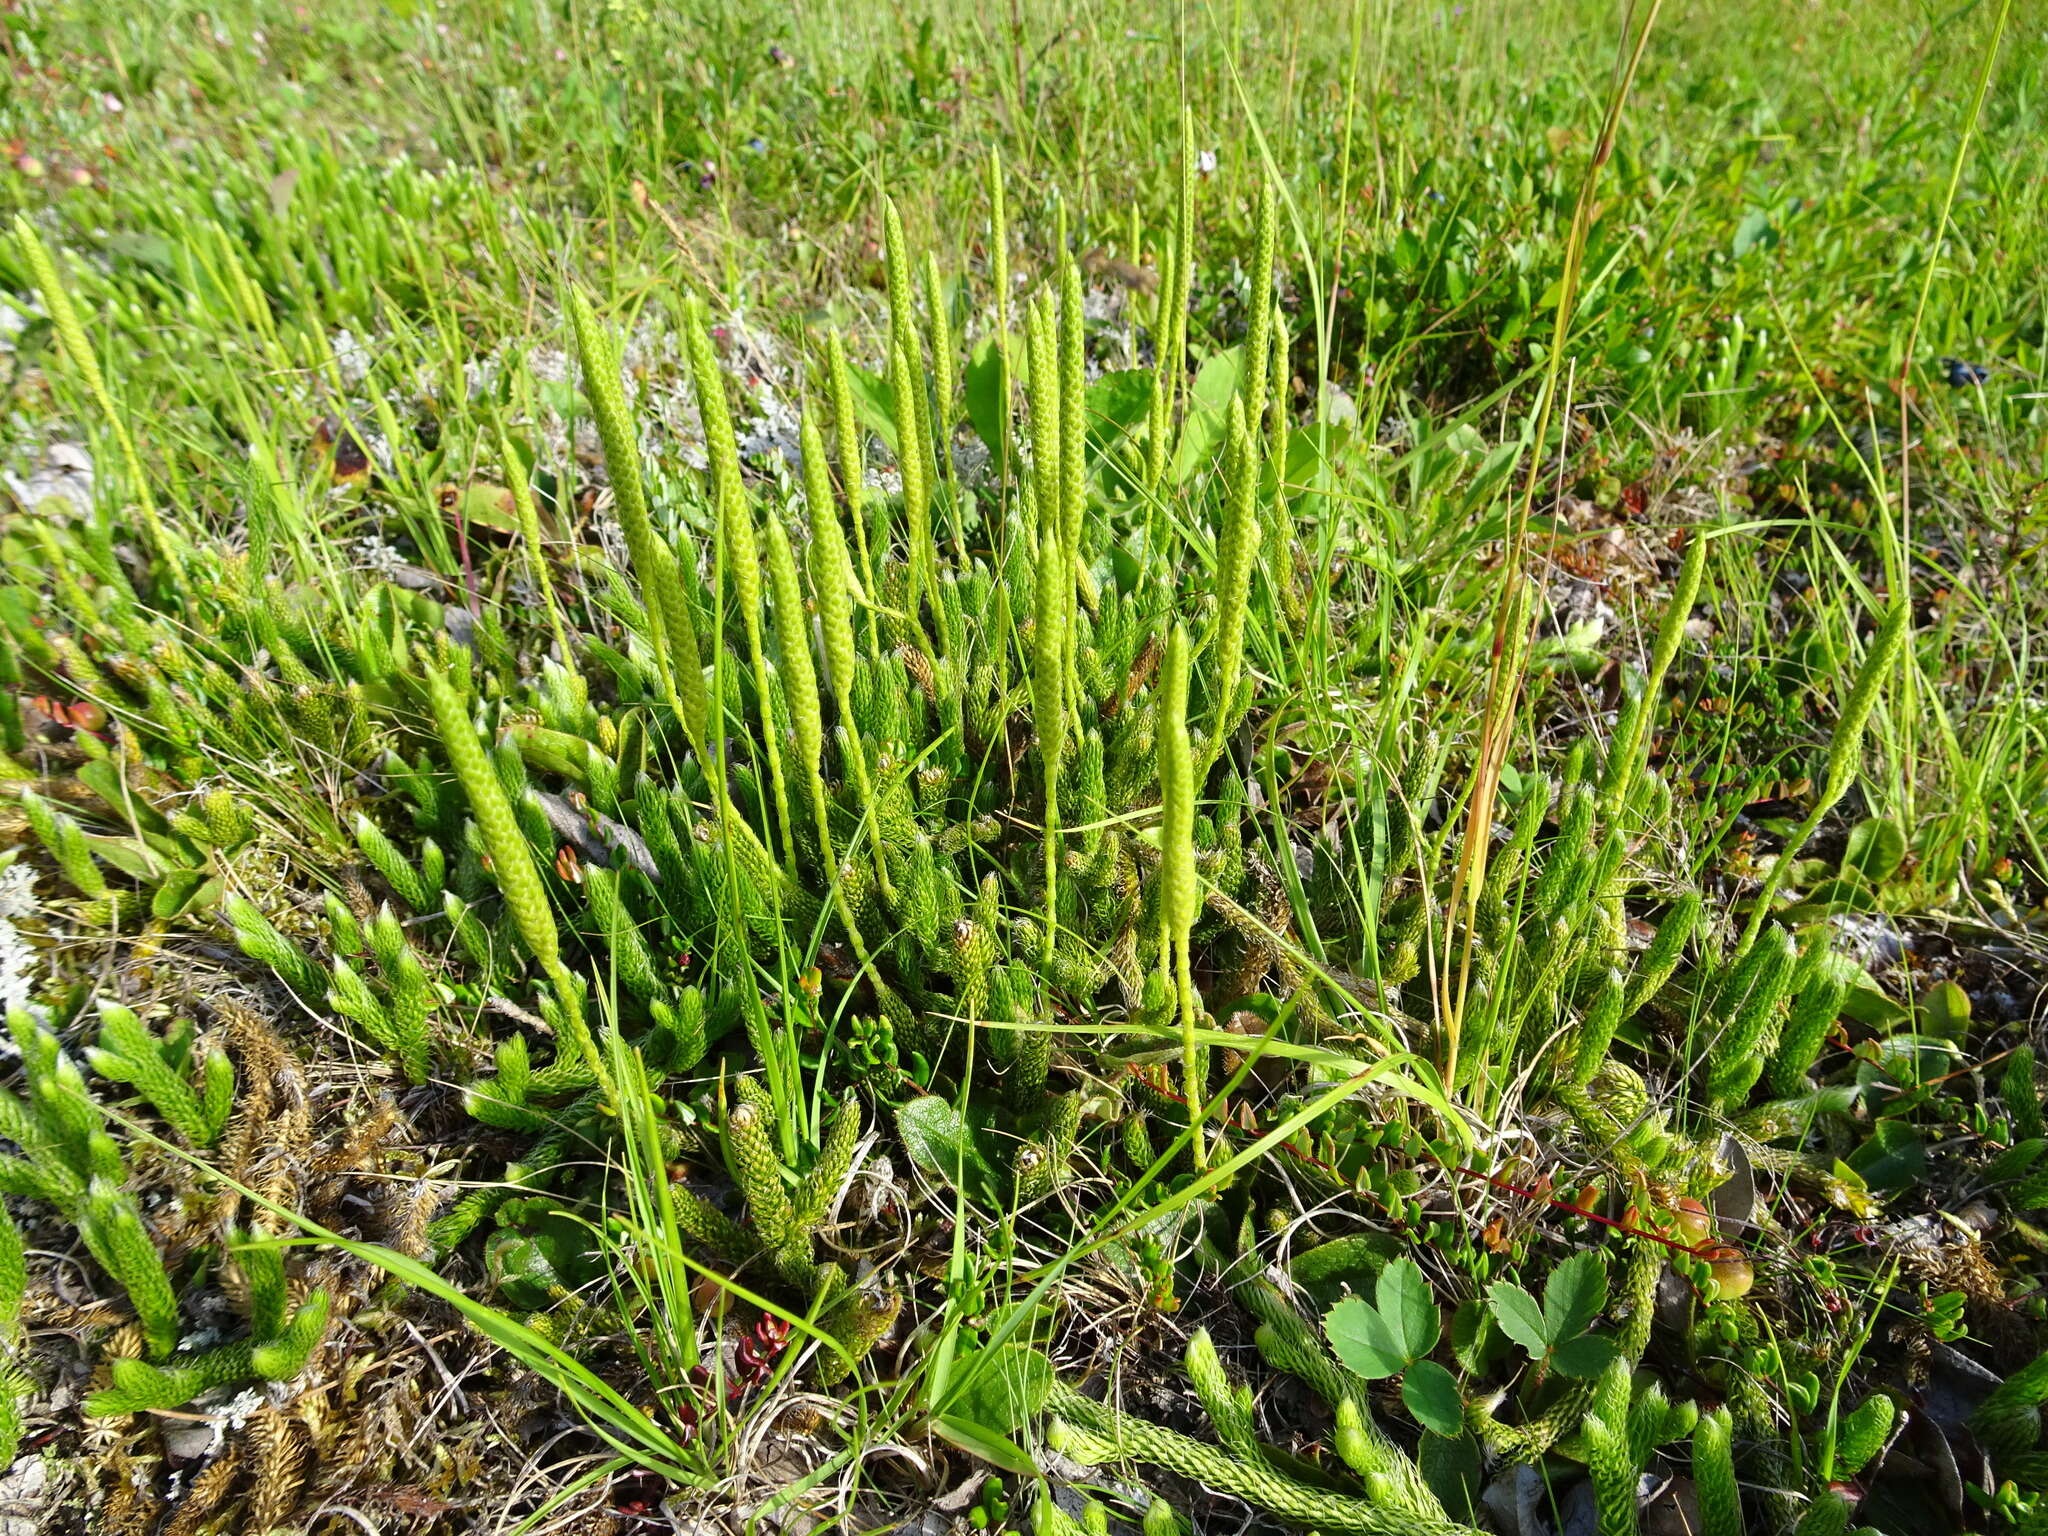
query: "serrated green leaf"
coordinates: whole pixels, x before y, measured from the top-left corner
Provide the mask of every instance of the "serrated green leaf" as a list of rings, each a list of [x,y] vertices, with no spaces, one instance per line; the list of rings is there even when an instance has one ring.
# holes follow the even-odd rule
[[[1501,1281],[1491,1286],[1487,1294],[1489,1308],[1502,1331],[1522,1347],[1533,1359],[1542,1360],[1547,1354],[1550,1346],[1543,1310],[1527,1291],[1513,1282]]]
[[[1582,1334],[1556,1345],[1550,1356],[1551,1365],[1563,1375],[1578,1379],[1597,1377],[1615,1358],[1617,1347],[1611,1336],[1603,1334]]]
[[[1455,1379],[1446,1368],[1432,1361],[1422,1360],[1410,1367],[1403,1380],[1402,1399],[1409,1412],[1426,1429],[1444,1437],[1455,1437],[1463,1431],[1463,1404]]]
[[[1389,1327],[1378,1311],[1360,1298],[1352,1297],[1339,1302],[1325,1315],[1324,1327],[1332,1348],[1346,1367],[1366,1380],[1383,1379],[1400,1373],[1407,1364],[1407,1356],[1400,1350]]]
[[[1598,1316],[1605,1303],[1607,1291],[1607,1273],[1603,1257],[1597,1251],[1585,1250],[1573,1255],[1554,1268],[1546,1283],[1544,1298],[1544,1321],[1547,1340],[1554,1346],[1582,1334]]]
[[[1430,1284],[1415,1261],[1403,1258],[1387,1265],[1379,1277],[1376,1293],[1377,1309],[1394,1347],[1404,1361],[1418,1360],[1436,1346],[1441,1329],[1441,1319]]]

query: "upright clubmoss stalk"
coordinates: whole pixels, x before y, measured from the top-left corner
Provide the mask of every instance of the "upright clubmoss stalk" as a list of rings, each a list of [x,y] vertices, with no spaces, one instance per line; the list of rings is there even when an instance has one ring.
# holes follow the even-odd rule
[[[89,1062],[104,1079],[131,1084],[195,1148],[207,1148],[217,1142],[232,1111],[235,1082],[232,1064],[224,1051],[211,1050],[201,1059],[199,1088],[193,1088],[189,1062],[183,1059],[189,1048],[174,1038],[161,1042],[131,1010],[102,1001],[100,1034],[96,1045],[85,1050]]]
[[[842,710],[851,713],[849,700],[857,653],[852,623],[853,572],[831,492],[821,435],[814,414],[807,406],[800,421],[800,446],[810,542],[810,560],[818,616],[830,686]]]
[[[1077,711],[1080,703],[1077,665],[1078,625],[1073,614],[1078,586],[1088,581],[1081,554],[1081,533],[1086,500],[1085,421],[1086,381],[1082,293],[1079,269],[1070,255],[1062,254],[1058,345],[1060,457],[1059,474],[1059,530],[1067,579],[1066,667],[1071,707]]]
[[[827,382],[834,418],[835,444],[848,520],[853,528],[864,594],[873,602],[878,593],[863,509],[865,486],[865,457],[862,430],[856,413],[849,368],[842,338],[835,329],[827,335]]]
[[[1245,414],[1250,430],[1257,434],[1262,427],[1269,380],[1268,367],[1274,306],[1274,275],[1277,241],[1277,202],[1273,187],[1269,183],[1262,185],[1256,224],[1255,251],[1250,273],[1252,287],[1250,320],[1243,352],[1245,387]]]
[[[890,311],[890,336],[892,351],[899,347],[915,356],[917,345],[912,298],[911,266],[900,214],[892,198],[884,198],[884,251],[885,275]]]
[[[178,548],[167,535],[126,422],[116,407],[55,260],[25,216],[17,213],[13,226],[17,241],[43,299],[64,356],[79,373],[114,437],[153,552],[166,566],[176,586],[185,585],[185,572]]]
[[[693,298],[686,306],[686,339],[701,421],[703,425],[719,534],[739,606],[760,702],[762,744],[787,870],[795,873],[797,857],[763,635],[763,607],[760,552],[740,468],[739,453],[719,367],[701,303]]]
[[[1621,716],[1601,784],[1602,820],[1611,823],[1628,801],[1636,781],[1645,768],[1644,738],[1660,702],[1666,675],[1675,659],[1703,579],[1708,541],[1695,532],[1689,544],[1652,648],[1649,667],[1641,692]]]
[[[1852,964],[1834,955],[1829,946],[1831,930],[1824,925],[1809,939],[1793,984],[1793,1001],[1768,1070],[1770,1091],[1775,1098],[1790,1098],[1801,1090],[1837,1018],[1855,972]],[[2031,1073],[2031,1051],[2025,1047],[2026,1065]],[[2015,1129],[2026,1134],[2016,1120]]]
[[[1189,304],[1192,288],[1196,170],[1192,113],[1184,108],[1182,116],[1180,175],[1176,224],[1177,255],[1175,265],[1175,286],[1169,318],[1170,324],[1172,367],[1169,409],[1173,393],[1185,387]]]
[[[1245,624],[1253,567],[1259,540],[1257,501],[1259,470],[1254,439],[1248,430],[1242,400],[1233,397],[1230,408],[1227,459],[1229,473],[1222,526],[1218,543],[1217,578],[1218,609],[1215,653],[1216,716],[1201,768],[1203,777],[1222,751],[1226,737],[1235,726],[1245,647]]]
[[[1187,701],[1190,667],[1189,645],[1185,629],[1176,622],[1169,637],[1162,666],[1157,755],[1161,800],[1160,914],[1173,970],[1182,1035],[1184,1093],[1194,1129],[1193,1150],[1197,1166],[1206,1167],[1206,1138],[1202,1129],[1204,1085],[1200,1051],[1196,1043],[1197,1009],[1192,977],[1191,936],[1200,905],[1193,836],[1196,773],[1187,722]]]
[[[522,550],[527,577],[544,604],[550,632],[561,663],[571,677],[579,705],[587,696],[587,690],[570,647],[543,552],[538,511],[524,463],[501,428],[498,433],[499,451],[520,528]],[[694,652],[694,633],[690,645]]]
[[[1066,734],[1065,690],[1067,605],[1072,588],[1061,542],[1053,531],[1046,530],[1039,542],[1034,604],[1033,719],[1039,742],[1044,775],[1046,912],[1043,956],[1049,969],[1053,961],[1058,924],[1056,895],[1059,854],[1058,819],[1058,784]]]
[[[650,641],[667,698],[699,760],[710,762],[705,750],[709,735],[709,705],[696,648],[696,637],[676,568],[653,530],[640,472],[638,448],[626,405],[618,356],[581,288],[569,288],[569,308],[588,398],[602,443],[618,521],[645,598]]]
[[[1726,1408],[1715,1408],[1700,1415],[1693,1432],[1692,1449],[1693,1472],[1703,1536],[1742,1536],[1743,1526],[1739,1488],[1733,1466],[1731,1418]]]
[[[579,1054],[601,1086],[610,1082],[582,1014],[581,994],[560,956],[558,933],[543,884],[504,788],[470,720],[465,699],[439,670],[428,669],[423,676],[424,691],[445,753],[467,796],[496,880],[525,947],[551,982],[571,1049]]]
[[[1060,430],[1059,495],[1061,537],[1070,561],[1078,559],[1086,497],[1085,430],[1085,400],[1086,386],[1083,299],[1079,268],[1070,255],[1062,254],[1058,344],[1059,348]]]
[[[1028,307],[1026,321],[1028,407],[1032,454],[1033,509],[1036,523],[1033,545],[1049,535],[1062,546],[1064,523],[1060,499],[1061,419],[1061,392],[1053,324],[1042,301]]]
[[[857,957],[865,964],[867,957],[864,941],[846,898],[831,837],[828,799],[822,770],[823,728],[820,698],[809,646],[808,624],[794,554],[779,520],[771,516],[767,523],[768,567],[775,607],[782,686],[790,710],[798,756],[808,784],[822,864],[836,910]],[[805,425],[809,436],[815,437],[807,418]]]
[[[1269,384],[1264,394],[1265,424],[1254,419],[1248,424],[1255,433],[1263,432],[1266,460],[1274,467],[1274,486],[1266,517],[1268,579],[1286,621],[1298,631],[1306,612],[1296,578],[1295,533],[1287,480],[1287,437],[1289,420],[1286,394],[1289,381],[1289,339],[1284,317],[1276,313],[1271,318]]]
[[[1831,740],[1821,789],[1806,817],[1779,852],[1755,900],[1735,953],[1745,954],[1755,942],[1789,868],[1824,817],[1838,804],[1858,775],[1864,733],[1884,683],[1905,648],[1910,632],[1911,598],[1904,590],[1894,595],[1890,607],[1875,636],[1844,704]]]
[[[1583,1422],[1581,1436],[1595,1498],[1599,1536],[1634,1536],[1638,1529],[1638,1468],[1630,1455],[1624,1429],[1612,1426],[1602,1414],[1592,1413]]]
[[[821,434],[813,414],[807,407],[799,427],[811,544],[813,584],[830,685],[839,709],[846,742],[845,763],[865,817],[875,816],[874,793],[851,699],[858,656],[852,622],[853,575],[844,536],[832,498]],[[870,840],[877,881],[886,899],[894,900],[880,838]],[[828,873],[836,880],[838,871],[828,855]]]
[[[915,548],[923,553],[912,561],[913,590],[929,597],[936,613],[941,604],[936,572],[936,551],[931,534],[931,508],[942,480],[938,461],[931,395],[921,363],[922,341],[913,327],[913,340],[907,351],[915,386],[910,394],[916,421],[915,441],[921,465],[921,484],[925,509],[922,523],[924,535]],[[906,518],[906,528],[913,526],[912,519]]]
[[[1013,374],[1010,353],[1010,273],[1008,257],[1006,208],[1000,151],[991,147],[987,175],[990,204],[990,279],[994,290],[996,325],[994,341],[998,367],[998,407],[1000,427],[996,469],[999,485],[1007,488],[1010,477],[1010,416]]]
[[[923,270],[923,279],[930,337],[934,451],[938,459],[938,477],[947,487],[950,503],[957,511],[958,501],[952,447],[955,426],[956,364],[954,338],[949,320],[945,291],[935,253],[927,252]]]
[[[1192,214],[1195,176],[1192,117],[1184,110],[1181,127],[1178,187],[1172,236],[1160,281],[1153,333],[1155,368],[1149,415],[1146,473],[1148,487],[1156,490],[1163,481],[1169,461],[1175,404],[1183,380],[1187,306],[1191,285]]]
[[[798,757],[819,801],[820,835],[829,839],[829,829],[824,825],[822,763],[823,739],[822,713],[808,639],[808,625],[793,550],[779,519],[772,516],[766,522],[767,565],[775,608],[779,666],[783,693],[789,709]]]
[[[898,210],[892,200],[884,201],[885,270],[890,308],[890,376],[897,433],[898,466],[901,477],[909,587],[907,604],[913,626],[918,626],[918,607],[927,596],[936,597],[929,513],[932,490],[931,425],[921,362],[922,346],[916,323],[910,255]]]
[[[1286,439],[1289,418],[1288,393],[1290,382],[1291,339],[1284,316],[1276,311],[1271,317],[1271,342],[1268,363],[1268,385],[1265,395],[1265,430],[1267,434],[1269,458],[1284,471]]]
[[[930,590],[932,562],[929,511],[930,487],[926,478],[926,456],[920,440],[923,429],[919,402],[924,386],[917,366],[914,342],[900,342],[891,350],[890,377],[898,442],[898,467],[901,480],[906,563],[909,577],[906,605],[915,626],[919,606]]]

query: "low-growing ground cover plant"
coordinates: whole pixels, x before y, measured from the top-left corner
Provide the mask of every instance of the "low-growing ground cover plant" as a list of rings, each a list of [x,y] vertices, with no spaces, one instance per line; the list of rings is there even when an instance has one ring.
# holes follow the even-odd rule
[[[2009,173],[2040,83],[2009,7],[1940,22],[1844,8],[1898,50],[1883,61],[1808,19],[1485,7],[1398,18],[1373,5],[1290,14],[914,20],[472,9],[181,13],[160,26],[34,8],[11,21],[10,224],[0,255],[9,467],[0,520],[0,991],[11,1044],[0,1094],[0,1494],[52,1530],[708,1528],[1540,1531],[2033,1529],[2043,1519],[2041,916],[2039,626],[2040,186]],[[1173,61],[1177,88],[1131,101],[1132,60]]]

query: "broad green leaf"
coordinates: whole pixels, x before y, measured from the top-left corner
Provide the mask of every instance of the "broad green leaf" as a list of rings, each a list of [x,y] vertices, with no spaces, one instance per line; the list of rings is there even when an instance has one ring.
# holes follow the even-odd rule
[[[1383,1379],[1398,1374],[1405,1368],[1408,1358],[1398,1346],[1391,1331],[1378,1311],[1359,1298],[1352,1297],[1338,1303],[1325,1315],[1324,1326],[1332,1348],[1344,1365],[1358,1375],[1368,1380]]]
[[[1544,1296],[1544,1318],[1546,1337],[1553,1346],[1581,1335],[1598,1316],[1605,1303],[1608,1283],[1605,1263],[1601,1254],[1593,1250],[1584,1250],[1573,1255],[1554,1268],[1546,1284]]]
[[[1203,365],[1194,383],[1173,461],[1173,480],[1182,484],[1211,459],[1227,434],[1229,401],[1238,391],[1241,348],[1231,348],[1211,356]]]
[[[1866,971],[1859,970],[1842,1002],[1841,1011],[1851,1019],[1881,1030],[1893,1029],[1907,1018],[1906,1011],[1877,985]]]
[[[1868,1185],[1857,1171],[1841,1160],[1837,1159],[1822,1187],[1830,1202],[1836,1206],[1866,1220],[1875,1215],[1879,1207],[1877,1201],[1870,1195]]]
[[[1286,436],[1284,472],[1287,486],[1291,490],[1313,485],[1338,468],[1352,450],[1353,434],[1350,429],[1328,425],[1320,425],[1309,429],[1291,428]],[[1273,462],[1268,460],[1269,471],[1274,468]]]
[[[1840,874],[1821,881],[1809,889],[1799,903],[1786,909],[1784,914],[1787,921],[1812,921],[1836,911],[1866,912],[1876,906],[1876,893],[1871,883],[1857,871],[1846,870]]]
[[[1861,1174],[1869,1190],[1904,1189],[1924,1176],[1929,1160],[1926,1146],[1917,1131],[1902,1119],[1878,1119],[1873,1126],[1871,1136],[1848,1157],[1849,1166]]]
[[[589,1278],[593,1265],[588,1255],[589,1235],[578,1223],[551,1212],[527,1226],[496,1230],[485,1244],[485,1266],[494,1290],[515,1306],[529,1311],[553,1307],[564,1289],[573,1289]]]
[[[168,833],[169,820],[126,782],[117,763],[109,757],[83,762],[73,772],[73,776],[103,800],[125,821],[130,821],[144,836]]]
[[[1551,1364],[1564,1376],[1581,1379],[1598,1376],[1615,1358],[1617,1347],[1611,1336],[1601,1334],[1581,1334],[1558,1345],[1551,1354]]]
[[[89,833],[85,837],[87,845],[97,858],[138,880],[153,882],[161,878],[167,870],[166,862],[152,851],[143,840],[131,837],[107,836]]]
[[[202,869],[171,870],[152,897],[151,907],[152,915],[162,920],[168,920],[186,912],[202,909],[217,901],[221,890],[221,881]]]
[[[1417,1461],[1424,1480],[1452,1519],[1477,1527],[1480,1494],[1485,1482],[1483,1456],[1476,1436],[1466,1430],[1451,1438],[1436,1434],[1424,1435],[1418,1449]]]
[[[1968,994],[1957,982],[1945,980],[1934,985],[1921,999],[1923,1027],[1930,1033],[1959,1045],[1965,1043],[1972,1016],[1972,1005]]]
[[[1469,1374],[1480,1374],[1486,1369],[1491,1359],[1502,1348],[1500,1331],[1492,1322],[1489,1307],[1479,1298],[1468,1298],[1460,1303],[1453,1316],[1451,1328],[1451,1345],[1459,1363]]]
[[[1759,247],[1768,248],[1777,243],[1778,233],[1765,210],[1758,209],[1748,212],[1738,225],[1732,243],[1732,254],[1738,258]]]
[[[1006,1471],[1022,1477],[1034,1478],[1040,1475],[1039,1469],[1027,1451],[1008,1438],[977,1424],[946,1415],[936,1415],[930,1421],[933,1430],[956,1446]]]
[[[466,487],[445,484],[439,490],[437,499],[440,507],[449,518],[466,526],[472,531],[480,528],[508,536],[514,536],[520,531],[515,501],[509,489],[477,480]]]
[[[1498,445],[1488,453],[1462,494],[1464,505],[1470,511],[1488,505],[1519,460],[1523,444],[1518,438]]]
[[[1087,432],[1091,445],[1113,444],[1146,421],[1150,410],[1154,375],[1150,368],[1105,372],[1086,388],[1084,410]]]
[[[1903,1086],[1921,1084],[1943,1075],[1957,1063],[1960,1053],[1955,1042],[1942,1036],[1916,1033],[1899,1033],[1868,1043],[1869,1058],[1866,1073],[1873,1066]]]
[[[1402,1388],[1403,1403],[1420,1424],[1437,1435],[1454,1438],[1463,1431],[1463,1403],[1455,1380],[1446,1368],[1432,1361],[1422,1360],[1412,1365],[1405,1375]]]
[[[1051,1363],[1040,1350],[1015,1343],[983,1351],[967,1361],[965,1379],[949,1394],[943,1409],[949,1419],[970,1422],[995,1433],[1013,1434],[1026,1427],[1042,1406],[1054,1378]]]
[[[1002,397],[1002,378],[1001,357],[995,337],[991,336],[976,344],[963,376],[966,412],[970,422],[993,458],[1002,462],[1004,437],[1008,427],[1008,411]]]
[[[894,396],[884,373],[872,372],[856,364],[849,363],[847,370],[856,413],[868,430],[882,440],[892,457],[897,453],[897,439],[894,408]]]
[[[1817,1409],[1820,1391],[1820,1381],[1817,1373],[1810,1371],[1797,1371],[1783,1378],[1782,1382],[1788,1401],[1800,1415],[1812,1415]]]
[[[1896,871],[1905,858],[1908,846],[1905,835],[1896,823],[1886,818],[1871,818],[1860,823],[1850,831],[1842,861],[1843,870],[1855,870],[1873,884],[1880,884]]]
[[[1524,1348],[1533,1359],[1541,1360],[1547,1355],[1550,1345],[1544,1314],[1533,1296],[1517,1284],[1501,1280],[1488,1289],[1488,1305],[1501,1330]]]
[[[950,1186],[962,1186],[972,1195],[992,1184],[994,1175],[975,1142],[972,1133],[949,1100],[929,1095],[908,1100],[898,1111],[898,1129],[908,1155],[921,1170]]]
[[[1430,1284],[1416,1263],[1405,1257],[1387,1265],[1379,1277],[1376,1294],[1378,1313],[1403,1361],[1416,1361],[1433,1349],[1441,1332],[1441,1319]]]

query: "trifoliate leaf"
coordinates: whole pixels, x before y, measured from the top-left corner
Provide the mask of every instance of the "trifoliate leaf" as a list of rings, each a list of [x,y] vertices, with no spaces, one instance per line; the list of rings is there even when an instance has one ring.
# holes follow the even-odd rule
[[[1376,1293],[1377,1308],[1395,1349],[1404,1361],[1417,1360],[1435,1347],[1441,1330],[1441,1319],[1430,1284],[1415,1261],[1404,1258],[1388,1264],[1379,1277]]]
[[[1432,1361],[1422,1360],[1412,1365],[1405,1375],[1402,1388],[1403,1403],[1419,1424],[1438,1435],[1454,1438],[1463,1430],[1463,1404],[1455,1379],[1446,1368]]]
[[[1325,1315],[1325,1330],[1334,1351],[1345,1366],[1365,1379],[1381,1379],[1398,1374],[1406,1367],[1408,1358],[1397,1345],[1392,1332],[1379,1312],[1361,1299],[1352,1297],[1338,1303]]]
[[[1542,1360],[1549,1351],[1550,1342],[1543,1310],[1527,1291],[1512,1282],[1502,1281],[1494,1284],[1488,1291],[1488,1304],[1501,1330],[1525,1349],[1533,1359]]]
[[[1616,1358],[1617,1346],[1610,1336],[1602,1334],[1582,1334],[1556,1345],[1551,1355],[1551,1363],[1558,1372],[1572,1378],[1585,1379],[1597,1376]]]
[[[1599,1315],[1607,1295],[1607,1273],[1603,1257],[1597,1251],[1585,1250],[1571,1256],[1553,1270],[1546,1283],[1544,1297],[1545,1336],[1553,1346],[1583,1333]]]

